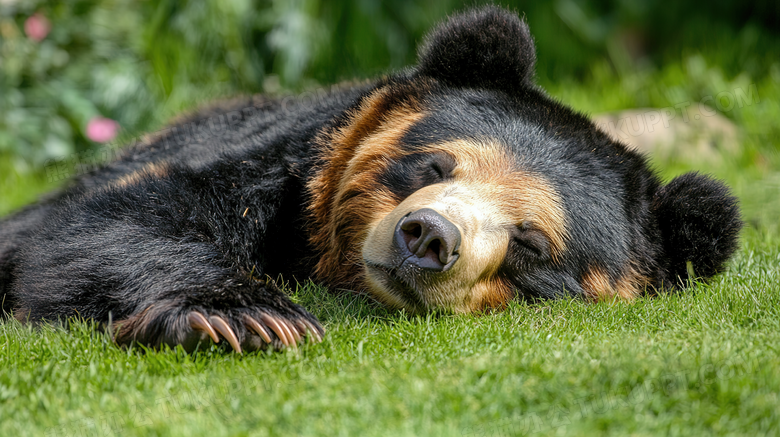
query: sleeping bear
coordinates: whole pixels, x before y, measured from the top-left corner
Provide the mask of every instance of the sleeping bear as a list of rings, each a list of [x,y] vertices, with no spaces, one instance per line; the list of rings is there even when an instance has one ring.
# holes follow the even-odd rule
[[[514,14],[493,6],[454,15],[425,38],[416,67],[368,83],[343,85],[307,98],[247,98],[218,103],[129,148],[116,161],[72,181],[65,189],[0,221],[0,290],[4,311],[25,322],[54,321],[76,316],[110,325],[117,344],[180,345],[190,352],[202,342],[225,340],[234,351],[292,347],[307,337],[317,342],[325,333],[317,320],[285,295],[270,277],[310,278],[330,288],[365,293],[386,306],[417,314],[432,311],[467,313],[503,308],[512,299],[550,299],[576,297],[588,300],[632,299],[684,287],[693,274],[705,279],[719,272],[737,247],[741,223],[737,201],[722,183],[697,173],[684,174],[663,185],[643,157],[597,129],[589,119],[546,95],[534,82],[535,47],[527,25]]]

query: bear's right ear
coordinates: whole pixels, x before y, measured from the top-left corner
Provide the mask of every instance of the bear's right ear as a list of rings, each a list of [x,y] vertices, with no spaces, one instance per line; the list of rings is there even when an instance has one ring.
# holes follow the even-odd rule
[[[667,185],[660,188],[655,194],[652,205],[662,235],[664,256],[660,263],[667,269],[667,277],[677,285],[678,277],[686,282],[692,270],[697,277],[706,279],[720,271],[725,263],[737,249],[739,232],[743,224],[741,218],[737,200],[722,182],[696,173],[688,173],[675,178]]]
[[[451,17],[427,36],[419,54],[419,64],[417,74],[434,78],[451,86],[493,89],[514,93],[524,86],[530,86],[534,74],[535,48],[528,26],[515,14],[495,6],[488,6],[483,8],[467,11]]]

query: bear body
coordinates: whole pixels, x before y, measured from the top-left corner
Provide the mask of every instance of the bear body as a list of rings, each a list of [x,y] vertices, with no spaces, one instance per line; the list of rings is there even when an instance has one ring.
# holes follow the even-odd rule
[[[76,315],[115,324],[118,344],[181,345],[191,351],[200,341],[226,339],[235,350],[290,346],[308,334],[319,339],[324,332],[315,318],[284,295],[267,276],[312,277],[325,285],[365,292],[386,305],[418,313],[433,310],[466,312],[503,307],[510,299],[579,296],[588,299],[631,298],[685,285],[691,267],[704,279],[717,273],[735,250],[741,224],[736,200],[720,182],[697,174],[682,175],[665,186],[650,170],[644,158],[597,129],[589,119],[545,95],[533,82],[534,45],[527,26],[513,14],[492,6],[454,16],[426,38],[417,68],[369,83],[339,87],[310,99],[239,99],[197,114],[141,144],[128,148],[121,159],[74,181],[66,190],[0,221],[0,288],[4,309],[22,320],[55,320]],[[180,135],[184,127],[217,122],[226,127],[211,135]]]

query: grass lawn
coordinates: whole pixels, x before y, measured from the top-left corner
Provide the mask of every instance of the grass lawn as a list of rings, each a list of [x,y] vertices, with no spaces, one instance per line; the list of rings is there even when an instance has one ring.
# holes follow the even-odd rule
[[[283,352],[236,355],[214,346],[189,356],[179,350],[151,351],[117,349],[106,336],[81,323],[68,331],[58,328],[32,329],[14,322],[0,322],[0,435],[96,436],[111,435],[219,436],[264,435],[432,435],[480,436],[545,435],[777,435],[780,431],[780,234],[777,219],[780,209],[780,136],[777,128],[780,81],[771,77],[757,83],[761,102],[730,115],[745,132],[742,152],[717,163],[655,162],[665,177],[698,168],[726,180],[740,197],[746,222],[740,250],[725,273],[686,292],[637,302],[588,304],[578,300],[512,304],[508,311],[480,316],[449,316],[410,317],[385,311],[359,296],[330,296],[313,284],[288,284],[296,299],[312,310],[328,331],[323,343]],[[636,90],[636,81],[668,90],[691,78],[674,76],[674,67],[628,83],[606,77],[550,90],[553,94],[583,110],[595,111],[653,104],[653,88],[648,90],[649,101],[625,101],[642,92]],[[48,184],[39,176],[12,176],[9,164],[0,160],[0,214],[33,199]]]

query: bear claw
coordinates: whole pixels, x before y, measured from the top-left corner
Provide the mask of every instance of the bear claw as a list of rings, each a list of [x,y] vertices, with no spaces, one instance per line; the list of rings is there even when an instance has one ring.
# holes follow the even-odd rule
[[[238,353],[242,353],[242,350],[238,340],[235,334],[228,324],[225,320],[218,316],[210,316],[209,320],[214,328],[226,339],[234,350]]]
[[[188,316],[188,320],[192,328],[206,333],[210,336],[215,343],[219,343],[219,338],[217,334],[214,329],[204,315],[196,311],[192,311]]]
[[[260,321],[245,313],[243,317],[243,323],[249,331],[258,335],[265,343],[274,345],[273,333],[280,340],[281,346],[277,342],[276,346],[297,348],[298,345],[308,333],[313,342],[322,342],[321,329],[311,322],[306,320],[289,321],[279,317],[275,317],[263,312],[259,312]],[[216,343],[220,343],[220,336],[227,340],[235,352],[242,353],[241,343],[234,331],[223,317],[214,315],[208,317],[197,311],[192,311],[186,316],[190,326],[193,330],[205,333]]]
[[[297,322],[298,325],[301,332],[306,333],[307,331],[315,337],[314,340],[317,343],[322,342],[323,338],[319,329],[319,328],[312,323],[306,320],[302,320]]]
[[[279,338],[285,346],[290,346],[292,342],[292,336],[291,332],[288,337],[288,329],[283,321],[270,316],[264,313],[261,313],[261,318],[262,322],[269,326]]]
[[[256,320],[248,315],[244,315],[244,322],[246,325],[248,327],[257,334],[267,343],[272,343],[272,340],[267,330]]]

